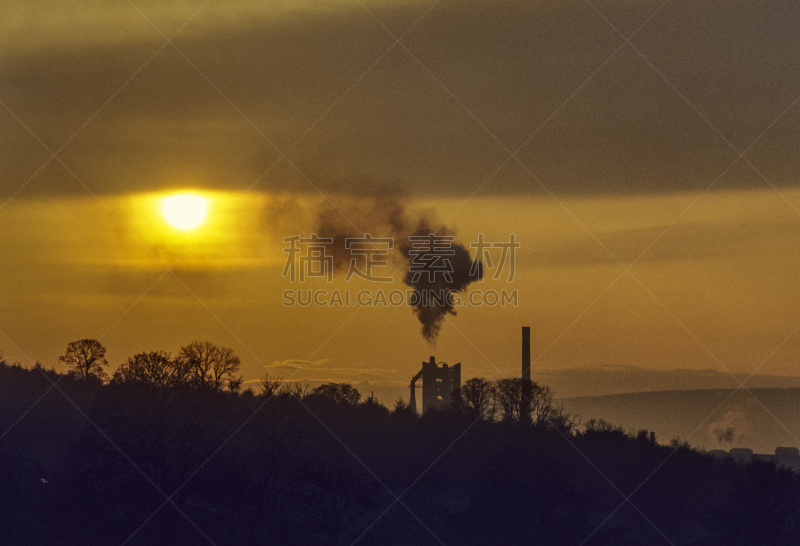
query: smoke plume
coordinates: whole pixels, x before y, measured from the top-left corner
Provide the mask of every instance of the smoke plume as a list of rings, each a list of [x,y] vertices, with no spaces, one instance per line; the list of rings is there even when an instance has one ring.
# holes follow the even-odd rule
[[[750,428],[750,424],[745,415],[742,411],[732,409],[727,411],[721,419],[711,424],[708,431],[711,440],[719,444],[730,444],[741,441]]]
[[[409,212],[403,199],[395,193],[384,193],[370,199],[339,203],[335,206],[326,201],[318,209],[314,231],[321,237],[332,238],[331,252],[335,269],[348,269],[352,255],[345,245],[345,239],[366,236],[392,238],[395,245],[390,252],[391,262],[403,275],[403,282],[413,289],[414,297],[411,303],[413,311],[420,322],[422,335],[430,343],[434,345],[446,315],[456,315],[452,299],[454,294],[464,291],[471,282],[483,279],[483,266],[480,260],[474,263],[467,248],[454,240],[455,234],[451,229],[436,222],[432,211],[420,212]]]

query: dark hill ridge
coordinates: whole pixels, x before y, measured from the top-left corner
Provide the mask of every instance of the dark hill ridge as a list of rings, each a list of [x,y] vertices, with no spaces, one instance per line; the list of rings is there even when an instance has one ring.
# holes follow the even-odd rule
[[[687,439],[693,446],[708,449],[750,448],[757,453],[773,453],[778,446],[800,447],[800,388],[756,388],[748,390],[712,389],[639,392],[591,397],[564,398],[559,400],[568,411],[579,414],[584,423],[591,418],[602,418],[627,430],[649,429],[655,431],[659,442],[665,443],[676,437]]]
[[[268,393],[217,391],[195,384],[167,386],[135,380],[110,383],[64,377],[50,371],[0,365],[0,419],[6,431],[0,450],[0,542],[19,546],[109,544],[196,546],[204,542],[223,545],[294,544],[303,546],[439,544],[525,544],[570,545],[673,544],[677,546],[776,544],[800,544],[800,475],[755,457],[749,466],[680,446],[657,445],[646,435],[632,436],[602,425],[577,429],[564,420],[556,431],[550,422],[476,420],[473,413],[453,407],[419,416],[400,405],[392,411],[370,400],[360,403],[348,384],[307,391],[276,385]],[[614,400],[631,414],[644,404],[666,413],[675,399],[684,404],[689,419],[704,406],[689,408],[693,397],[702,402],[715,396],[685,391],[676,393],[643,393],[599,399]]]

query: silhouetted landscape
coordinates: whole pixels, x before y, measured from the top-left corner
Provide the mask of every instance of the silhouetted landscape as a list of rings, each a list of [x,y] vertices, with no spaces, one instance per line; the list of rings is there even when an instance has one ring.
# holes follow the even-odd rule
[[[86,339],[81,343],[95,350],[95,365],[75,366],[67,376],[38,366],[31,369],[4,362],[0,367],[0,426],[5,430],[15,424],[0,447],[3,542],[9,544],[361,544],[437,544],[442,536],[451,544],[633,545],[638,544],[795,544],[800,538],[800,476],[767,462],[744,464],[698,452],[679,440],[657,439],[647,429],[630,433],[601,419],[583,423],[554,404],[548,388],[531,383],[531,421],[521,420],[518,381],[466,380],[450,405],[418,416],[400,399],[391,410],[344,384],[327,384],[314,389],[265,377],[259,392],[238,389],[236,355],[211,343],[194,343],[184,347],[176,358],[162,352],[143,353],[129,358],[105,384],[99,377],[105,348]],[[199,371],[198,363],[212,364]]]
[[[795,0],[0,0],[0,546],[531,546],[800,546],[800,5]]]

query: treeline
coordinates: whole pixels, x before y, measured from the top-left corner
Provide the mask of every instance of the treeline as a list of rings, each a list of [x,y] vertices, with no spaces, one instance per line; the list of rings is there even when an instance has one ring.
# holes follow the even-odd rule
[[[241,388],[242,377],[238,374],[241,362],[232,349],[221,347],[209,342],[195,341],[181,348],[177,356],[173,358],[170,353],[159,351],[143,352],[130,357],[118,367],[110,381],[112,385],[131,384],[166,389],[182,387],[200,388],[219,392],[225,390],[236,392]],[[58,360],[68,366],[68,375],[86,380],[106,381],[108,377],[105,369],[108,365],[105,355],[108,350],[98,341],[91,338],[69,343],[65,354]]]
[[[209,343],[191,343],[174,356],[161,352],[143,353],[126,360],[111,377],[103,377],[105,352],[86,339],[64,355],[69,373],[0,363],[0,544],[235,545],[264,544],[334,545],[517,544],[551,545],[716,544],[797,544],[800,537],[800,481],[795,474],[765,463],[742,466],[730,461],[719,461],[678,442],[659,446],[646,430],[631,434],[602,421],[591,420],[582,427],[552,404],[552,394],[545,386],[468,380],[452,406],[418,416],[400,402],[390,410],[346,384],[327,384],[315,388],[265,377],[259,392],[243,390],[234,353]],[[519,393],[531,388],[531,420],[519,417]]]

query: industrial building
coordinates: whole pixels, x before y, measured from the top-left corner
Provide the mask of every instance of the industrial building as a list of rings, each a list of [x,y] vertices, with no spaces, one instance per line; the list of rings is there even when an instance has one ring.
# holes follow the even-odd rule
[[[451,366],[445,363],[437,363],[434,356],[430,356],[430,361],[422,363],[422,368],[412,379],[410,383],[410,393],[409,406],[416,414],[418,411],[416,398],[417,382],[422,379],[422,408],[421,413],[425,413],[429,409],[448,406],[452,401],[452,392],[461,388],[461,362]],[[520,414],[530,420],[531,375],[530,370],[530,327],[522,327],[522,363],[521,368],[522,400],[522,406]]]
[[[422,368],[412,379],[410,385],[410,398],[409,407],[417,413],[416,393],[417,381],[422,379],[422,413],[433,408],[448,406],[452,401],[452,392],[461,387],[461,363],[450,366],[445,363],[437,364],[435,357],[431,356],[429,362],[422,362]]]
[[[751,449],[745,448],[733,448],[728,451],[717,449],[709,451],[708,454],[718,458],[731,458],[740,463],[745,464],[757,460],[776,463],[778,466],[788,468],[796,472],[800,473],[800,449],[793,447],[777,447],[774,455],[766,454],[755,454]]]

